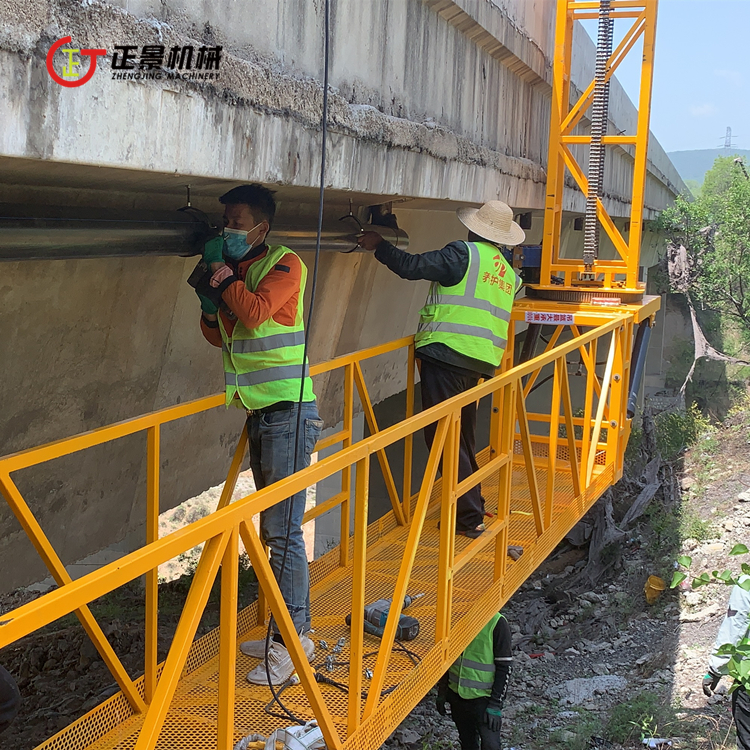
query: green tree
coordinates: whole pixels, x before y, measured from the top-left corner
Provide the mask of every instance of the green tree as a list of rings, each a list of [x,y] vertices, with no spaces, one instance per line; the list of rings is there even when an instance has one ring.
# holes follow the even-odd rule
[[[746,341],[750,341],[750,181],[741,166],[731,157],[718,157],[712,169],[707,173],[699,196],[693,201],[680,196],[673,206],[663,212],[659,224],[669,240],[668,254],[672,289],[686,294],[693,305],[701,309],[714,311],[739,324]]]

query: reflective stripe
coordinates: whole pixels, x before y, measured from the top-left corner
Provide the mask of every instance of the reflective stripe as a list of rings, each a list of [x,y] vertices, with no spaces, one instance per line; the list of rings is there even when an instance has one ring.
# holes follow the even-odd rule
[[[494,681],[487,682],[483,682],[462,678],[459,681],[459,686],[471,689],[485,690],[489,689],[491,690],[494,684]]]
[[[300,365],[286,365],[277,367],[267,368],[255,372],[238,374],[225,372],[225,382],[226,386],[241,387],[253,386],[266,383],[288,379],[299,379],[302,375]],[[305,378],[309,376],[309,366],[305,364],[304,373]]]
[[[487,300],[479,299],[471,295],[446,295],[436,294],[431,300],[431,304],[436,304],[465,307],[490,312],[493,316],[509,323],[512,314],[507,310],[493,305]]]
[[[507,344],[507,339],[496,336],[488,330],[481,327],[464,324],[437,322],[433,321],[419,326],[419,332],[433,332],[462,334],[484,339],[491,341],[494,346],[504,349]]]
[[[271,350],[286,347],[304,345],[305,341],[305,336],[303,330],[292,332],[287,332],[275,334],[259,338],[243,339],[233,341],[233,345],[232,352],[236,354],[244,354]]]
[[[476,243],[465,243],[469,251],[469,257],[470,261],[469,270],[466,281],[465,292],[465,296],[469,297],[473,297],[478,282],[480,263],[480,253]]]
[[[468,659],[464,657],[461,661],[461,665],[480,671],[495,673],[495,669],[494,665],[481,663]]]

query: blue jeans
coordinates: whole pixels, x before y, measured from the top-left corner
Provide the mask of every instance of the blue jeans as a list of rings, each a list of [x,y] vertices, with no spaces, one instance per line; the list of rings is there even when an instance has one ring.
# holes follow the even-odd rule
[[[311,626],[309,582],[309,572],[302,527],[307,493],[303,490],[260,513],[260,536],[270,551],[270,564],[297,632],[308,632]],[[262,489],[293,474],[295,469],[294,454],[298,407],[295,403],[291,408],[265,414],[249,415],[247,421],[251,467],[257,490]],[[297,449],[297,471],[310,466],[310,458],[323,427],[315,401],[302,404],[299,439]],[[288,538],[288,548],[282,577],[282,562]],[[279,632],[274,621],[272,630]]]

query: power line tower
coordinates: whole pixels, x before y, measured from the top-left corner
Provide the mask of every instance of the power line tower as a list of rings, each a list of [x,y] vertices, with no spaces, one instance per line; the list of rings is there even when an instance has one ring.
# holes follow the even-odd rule
[[[733,146],[732,140],[737,137],[732,135],[732,129],[728,126],[726,130],[723,147],[726,150],[730,150]]]

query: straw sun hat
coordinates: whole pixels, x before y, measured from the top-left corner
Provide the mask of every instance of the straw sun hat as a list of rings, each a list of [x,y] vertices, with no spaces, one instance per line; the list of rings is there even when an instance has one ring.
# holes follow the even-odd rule
[[[456,213],[459,220],[470,230],[483,238],[502,245],[515,246],[523,242],[525,238],[525,233],[517,223],[513,221],[513,211],[506,203],[496,200],[491,200],[482,205],[479,209],[466,207],[458,209]]]

